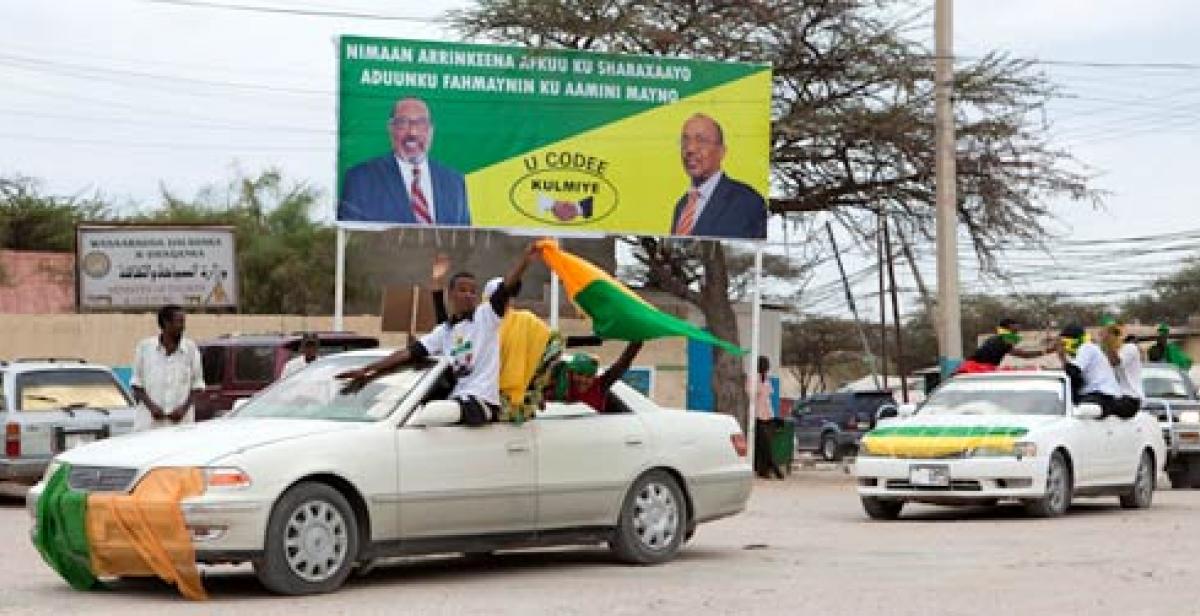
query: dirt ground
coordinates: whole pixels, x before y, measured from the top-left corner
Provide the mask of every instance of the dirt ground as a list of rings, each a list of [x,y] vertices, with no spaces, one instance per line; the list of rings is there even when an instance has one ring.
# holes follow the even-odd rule
[[[1200,615],[1197,555],[1200,551],[1200,491],[1158,491],[1153,509],[1130,512],[1118,508],[1115,498],[1080,502],[1065,519],[1030,520],[1016,507],[959,510],[915,506],[897,523],[870,522],[864,517],[848,476],[835,469],[805,469],[782,481],[758,483],[746,513],[704,526],[675,562],[651,568],[615,564],[601,548],[502,554],[490,562],[473,562],[457,557],[398,561],[380,568],[331,595],[297,598],[274,597],[262,590],[248,568],[211,568],[204,570],[211,601],[200,606],[181,599],[170,588],[153,581],[128,582],[110,591],[84,593],[71,590],[41,560],[28,540],[28,522],[21,501],[0,496],[0,614],[234,614],[260,616],[275,614],[639,614],[886,614],[890,616],[942,614]]]

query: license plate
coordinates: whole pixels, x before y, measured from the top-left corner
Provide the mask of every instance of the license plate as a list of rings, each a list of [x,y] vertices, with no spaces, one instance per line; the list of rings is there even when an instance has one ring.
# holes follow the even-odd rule
[[[96,440],[96,435],[93,433],[76,433],[72,434],[64,434],[64,449],[69,450],[84,444],[90,443]]]
[[[910,469],[910,484],[914,486],[933,487],[948,487],[950,483],[949,467],[945,466],[912,466]]]

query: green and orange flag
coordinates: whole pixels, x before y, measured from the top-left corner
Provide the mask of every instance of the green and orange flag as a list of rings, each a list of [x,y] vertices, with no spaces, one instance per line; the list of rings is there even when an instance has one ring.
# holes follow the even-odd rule
[[[718,347],[738,356],[745,354],[745,350],[716,336],[700,327],[661,311],[649,304],[604,271],[581,258],[563,250],[552,240],[542,240],[537,243],[546,266],[558,275],[572,301],[591,318],[595,335],[606,339],[641,341],[667,337],[682,336]]]

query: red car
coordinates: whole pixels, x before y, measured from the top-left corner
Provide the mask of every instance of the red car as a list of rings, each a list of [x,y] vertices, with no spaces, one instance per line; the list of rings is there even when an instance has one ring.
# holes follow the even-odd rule
[[[202,358],[206,389],[196,403],[196,421],[202,421],[218,416],[232,408],[236,400],[249,397],[276,380],[289,360],[298,355],[301,332],[288,334],[227,335],[198,343]],[[320,340],[320,355],[326,355],[350,350],[376,348],[380,345],[377,338],[345,332],[318,333]]]

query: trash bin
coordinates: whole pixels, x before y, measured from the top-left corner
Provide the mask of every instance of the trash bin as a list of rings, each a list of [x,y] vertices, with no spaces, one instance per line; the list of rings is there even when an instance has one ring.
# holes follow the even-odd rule
[[[774,428],[770,443],[771,458],[776,467],[782,469],[786,474],[790,474],[795,450],[795,421],[789,417],[781,419],[776,419],[771,422]]]
[[[774,469],[778,469],[782,475],[790,473],[791,465],[794,455],[795,436],[794,421],[789,418],[756,422],[755,472],[761,477],[769,477],[774,475]]]

